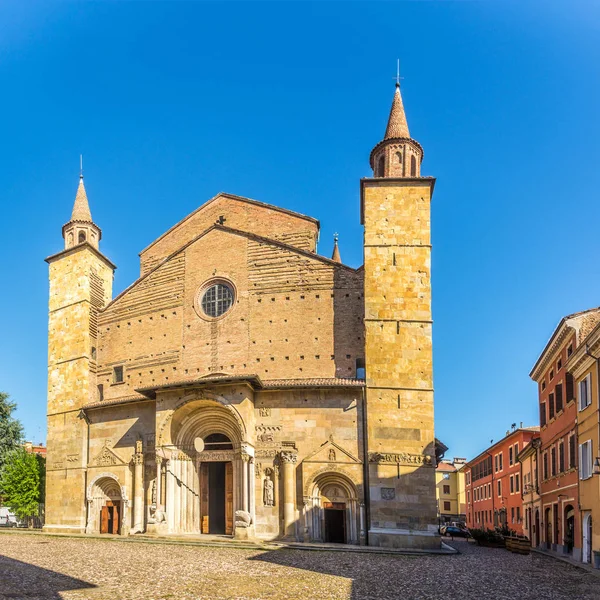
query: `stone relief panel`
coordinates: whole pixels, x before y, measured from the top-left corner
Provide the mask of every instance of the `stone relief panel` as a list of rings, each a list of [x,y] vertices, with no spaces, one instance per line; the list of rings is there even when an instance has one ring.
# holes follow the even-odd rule
[[[381,496],[382,500],[394,500],[395,498],[395,489],[393,488],[381,488]]]

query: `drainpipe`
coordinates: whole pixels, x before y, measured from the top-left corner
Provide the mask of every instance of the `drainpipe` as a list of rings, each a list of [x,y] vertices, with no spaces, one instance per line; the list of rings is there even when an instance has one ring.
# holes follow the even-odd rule
[[[370,525],[370,492],[369,471],[368,448],[367,406],[366,383],[366,376],[365,379],[365,387],[361,388],[362,399],[363,433],[364,472],[363,476],[364,482],[363,487],[363,491],[365,507],[365,544],[368,545],[368,537]]]

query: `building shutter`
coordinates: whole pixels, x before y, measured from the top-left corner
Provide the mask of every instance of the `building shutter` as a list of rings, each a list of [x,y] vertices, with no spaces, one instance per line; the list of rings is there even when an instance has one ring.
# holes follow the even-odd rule
[[[556,399],[556,411],[557,413],[563,410],[563,389],[562,384],[558,384],[555,389]]]
[[[566,391],[565,389],[566,397],[566,401],[567,403],[574,399],[575,395],[574,384],[574,379],[572,374],[567,372],[566,375]]]

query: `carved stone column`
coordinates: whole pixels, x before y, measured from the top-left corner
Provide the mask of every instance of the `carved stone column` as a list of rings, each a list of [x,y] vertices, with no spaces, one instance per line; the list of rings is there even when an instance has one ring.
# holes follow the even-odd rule
[[[131,533],[140,533],[144,531],[145,522],[144,515],[145,509],[143,476],[144,456],[142,449],[142,443],[139,439],[136,443],[136,450],[133,457],[134,471],[134,505],[133,509],[134,523]]]
[[[282,464],[283,494],[284,538],[295,539],[295,497],[296,493],[295,478],[295,465],[297,461],[297,453],[294,451],[282,451],[280,454]]]
[[[253,523],[255,523],[255,492],[256,486],[255,463],[254,458],[250,458],[249,463],[249,473],[248,477],[249,489],[249,510],[251,517]]]
[[[248,475],[249,467],[250,456],[243,451],[241,455],[242,463],[242,508],[245,512],[249,512],[249,479]]]
[[[163,459],[157,455],[156,460],[156,511],[161,511],[161,516],[163,511],[162,501],[162,465]]]
[[[309,518],[311,498],[306,496],[303,499],[303,510],[304,524],[303,541],[309,543],[310,539]]]
[[[365,536],[365,504],[361,502],[359,507],[360,513],[360,536],[359,541],[360,545],[365,545],[366,541]]]

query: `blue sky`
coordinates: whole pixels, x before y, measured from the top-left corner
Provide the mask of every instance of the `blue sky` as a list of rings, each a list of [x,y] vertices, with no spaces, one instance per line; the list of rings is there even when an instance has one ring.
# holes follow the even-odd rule
[[[536,389],[527,374],[562,315],[600,304],[597,262],[599,203],[600,8],[597,2],[488,2],[252,3],[130,2],[4,3],[0,4],[0,237],[2,244],[0,311],[0,387],[17,401],[28,439],[45,440],[47,289],[47,256],[62,249],[61,226],[68,220],[77,184],[79,154],[83,152],[86,185],[94,219],[103,229],[102,251],[117,264],[115,294],[139,275],[138,252],[181,218],[222,189],[315,216],[323,224],[319,252],[330,255],[334,230],[339,232],[342,259],[353,267],[362,264],[362,232],[359,222],[359,178],[369,175],[368,152],[382,138],[392,97],[396,57],[402,59],[403,95],[412,134],[426,149],[422,173],[438,177],[433,204],[433,265],[436,433],[450,448],[448,455],[473,457],[514,423],[537,424]]]

